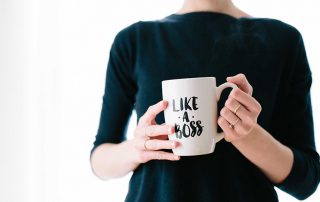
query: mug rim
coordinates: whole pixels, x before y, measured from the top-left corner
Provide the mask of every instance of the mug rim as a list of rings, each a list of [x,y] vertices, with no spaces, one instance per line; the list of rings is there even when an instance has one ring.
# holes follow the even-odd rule
[[[208,77],[188,77],[184,78],[172,79],[163,80],[161,81],[162,83],[167,82],[177,81],[180,80],[178,81],[185,80],[193,80],[208,79],[212,79],[216,80],[216,77],[212,77],[211,75],[211,77],[207,76]]]

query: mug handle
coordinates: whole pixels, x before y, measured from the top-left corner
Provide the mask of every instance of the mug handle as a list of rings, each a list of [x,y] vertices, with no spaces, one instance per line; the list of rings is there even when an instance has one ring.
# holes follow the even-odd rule
[[[221,94],[223,90],[229,87],[234,89],[237,88],[238,88],[237,85],[234,84],[229,82],[226,82],[222,84],[216,88],[216,95],[217,101],[219,101]],[[215,138],[215,141],[216,143],[223,139],[224,135],[225,135],[224,132],[220,132],[219,134],[218,132]]]

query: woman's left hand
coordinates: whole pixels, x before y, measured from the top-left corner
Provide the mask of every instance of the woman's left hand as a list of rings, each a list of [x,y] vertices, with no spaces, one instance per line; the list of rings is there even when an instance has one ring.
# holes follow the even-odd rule
[[[236,141],[242,139],[251,133],[257,124],[257,119],[261,111],[261,106],[256,99],[252,97],[253,88],[249,83],[244,74],[238,74],[232,77],[227,77],[227,81],[235,84],[239,87],[232,90],[228,98],[225,103],[225,106],[221,109],[219,118],[218,119],[218,123],[221,128],[225,134],[225,140],[229,142]]]

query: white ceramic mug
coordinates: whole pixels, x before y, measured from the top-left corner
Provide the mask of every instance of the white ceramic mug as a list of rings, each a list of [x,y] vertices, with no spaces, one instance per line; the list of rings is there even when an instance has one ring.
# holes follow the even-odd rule
[[[216,87],[216,77],[196,77],[194,78],[187,78],[166,80],[162,81],[162,92],[163,100],[168,100],[168,106],[164,112],[165,124],[175,125],[175,134],[169,135],[169,139],[178,141],[180,143],[179,147],[172,150],[175,155],[188,156],[208,154],[214,152],[215,144],[222,139],[224,135],[223,132],[217,134],[217,103],[223,90],[228,87],[237,88],[236,84],[229,83],[227,82]]]

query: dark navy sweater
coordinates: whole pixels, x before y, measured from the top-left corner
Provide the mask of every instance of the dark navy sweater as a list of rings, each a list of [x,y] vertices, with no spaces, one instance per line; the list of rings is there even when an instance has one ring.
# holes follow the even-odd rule
[[[91,153],[98,146],[104,143],[119,143],[125,140],[128,123],[132,110],[136,111],[138,120],[148,108],[162,99],[161,80],[170,79],[213,76],[217,78],[217,85],[226,81],[226,77],[240,73],[244,73],[254,89],[253,95],[262,106],[262,111],[257,122],[274,137],[293,151],[294,161],[290,175],[280,184],[274,184],[253,164],[247,159],[231,144],[223,140],[217,144],[214,153],[206,155],[182,157],[179,161],[152,160],[139,166],[133,173],[126,198],[126,202],[251,202],[270,202],[279,201],[274,186],[275,186],[299,199],[303,199],[311,195],[316,189],[320,179],[320,168],[319,157],[315,147],[312,109],[310,97],[312,78],[302,37],[299,31],[289,24],[271,18],[235,18],[229,15],[215,12],[201,11],[182,14],[172,14],[161,19],[149,21],[138,21],[122,29],[115,37],[110,52],[106,75],[106,80],[99,126]],[[164,116],[162,111],[155,119],[159,125],[164,122]],[[223,106],[228,93],[223,93],[218,110]]]

